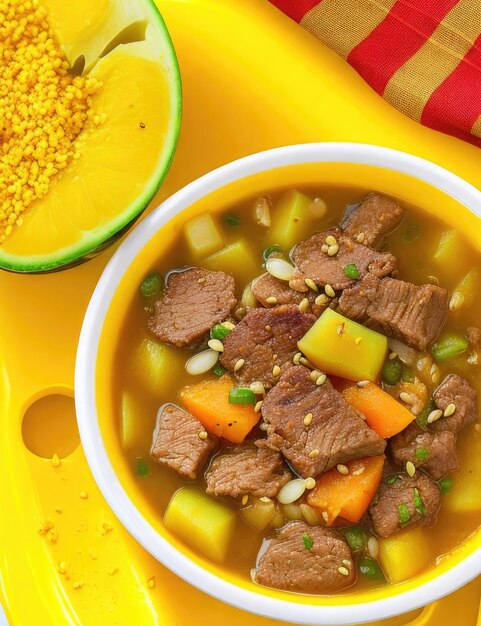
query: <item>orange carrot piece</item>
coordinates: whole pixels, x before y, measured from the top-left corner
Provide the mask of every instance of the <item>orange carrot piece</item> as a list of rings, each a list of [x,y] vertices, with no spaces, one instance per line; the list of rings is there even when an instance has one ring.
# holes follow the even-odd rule
[[[322,516],[330,527],[339,517],[354,523],[359,521],[367,509],[374,496],[381,481],[385,457],[383,455],[354,460],[346,464],[349,474],[341,474],[336,467],[316,478],[316,485],[313,490],[308,493],[307,498],[308,504],[321,510]]]
[[[208,432],[224,438],[233,443],[242,443],[245,437],[259,421],[260,414],[256,413],[252,405],[231,404],[228,400],[229,392],[234,386],[234,381],[229,375],[225,375],[218,379],[203,381],[195,385],[185,387],[181,392],[181,398],[186,408],[201,422]]]
[[[367,423],[378,435],[384,438],[388,438],[398,433],[408,426],[415,418],[415,417],[408,409],[379,387],[373,383],[369,383],[363,387],[354,386],[344,390],[343,394],[347,402],[364,415]]]

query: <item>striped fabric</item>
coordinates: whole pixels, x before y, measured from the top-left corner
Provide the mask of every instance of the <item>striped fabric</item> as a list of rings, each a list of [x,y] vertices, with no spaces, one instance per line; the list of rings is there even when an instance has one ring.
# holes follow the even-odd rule
[[[425,125],[481,146],[481,0],[269,0],[276,6],[347,60],[370,85],[373,89],[401,111]]]

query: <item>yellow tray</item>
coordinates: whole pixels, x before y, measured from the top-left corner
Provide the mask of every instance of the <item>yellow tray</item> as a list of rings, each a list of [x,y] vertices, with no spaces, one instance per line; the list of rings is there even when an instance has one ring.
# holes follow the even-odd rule
[[[274,622],[223,605],[186,584],[145,553],[118,523],[97,489],[87,465],[74,425],[73,378],[76,344],[84,312],[96,282],[111,253],[106,253],[92,262],[62,273],[43,276],[0,275],[0,464],[1,477],[0,512],[0,597],[10,623],[16,626],[78,624],[83,626],[150,625],[268,626]],[[222,163],[255,151],[286,144],[322,140],[343,140],[382,144],[432,159],[480,187],[479,149],[423,128],[400,114],[370,90],[343,61],[263,0],[159,0],[159,5],[173,37],[181,67],[184,91],[184,115],[179,147],[171,171],[153,206],[189,181]],[[453,626],[476,626],[481,588],[480,578],[453,595],[422,610],[383,622],[387,626]],[[54,467],[50,459],[55,452],[61,456],[60,467]]]

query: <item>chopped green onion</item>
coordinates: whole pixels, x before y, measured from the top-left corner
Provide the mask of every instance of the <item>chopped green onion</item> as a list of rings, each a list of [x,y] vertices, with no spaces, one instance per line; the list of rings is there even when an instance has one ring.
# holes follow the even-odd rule
[[[275,253],[278,254],[282,254],[282,249],[280,245],[279,244],[275,244],[263,250],[263,256],[264,260],[267,260],[271,255]]]
[[[417,240],[422,233],[422,230],[419,225],[415,224],[407,224],[403,230],[401,237],[403,241],[407,243],[411,243]]]
[[[418,489],[417,488],[413,488],[413,499],[416,511],[419,515],[426,516],[426,508]]]
[[[223,218],[226,224],[231,227],[236,227],[240,225],[241,224],[241,220],[237,215],[231,214],[224,214]]]
[[[144,477],[148,475],[149,473],[149,469],[142,456],[138,456],[137,458],[136,456],[136,472],[138,476]]]
[[[402,370],[402,363],[397,359],[389,359],[385,361],[383,366],[381,376],[384,383],[390,386],[398,384],[401,378]]]
[[[303,539],[304,546],[307,550],[311,550],[313,546],[313,541],[311,537],[306,533],[305,532],[302,536],[302,541]]]
[[[210,331],[210,337],[213,339],[223,340],[225,337],[232,331],[221,324],[216,324]]]
[[[403,365],[402,369],[401,380],[406,383],[414,383],[415,379],[415,375],[413,371],[409,368]]]
[[[431,347],[431,354],[436,361],[441,362],[463,353],[468,349],[468,343],[465,337],[456,333],[449,333],[444,335]]]
[[[427,430],[428,424],[427,420],[430,413],[437,408],[434,399],[430,398],[418,416],[417,415],[416,421],[419,427],[424,430]]]
[[[357,526],[347,529],[345,534],[345,538],[350,548],[354,552],[360,551],[365,548],[367,541],[366,535],[362,527]]]
[[[234,388],[229,391],[229,403],[234,404],[256,404],[256,397],[254,392],[249,388]]]
[[[385,478],[385,483],[390,486],[396,483],[400,479],[399,475],[393,474],[395,475],[391,475]]]
[[[160,291],[162,287],[162,277],[158,272],[154,272],[148,276],[143,281],[140,286],[140,294],[144,297],[148,298],[157,295]]]
[[[226,369],[222,366],[218,364],[212,370],[215,375],[220,376],[221,376],[226,373]]]
[[[415,458],[421,461],[426,461],[429,457],[429,450],[426,448],[417,448],[415,452]]]
[[[360,278],[359,270],[358,269],[356,265],[357,264],[352,263],[344,266],[344,272],[346,276],[352,279],[356,280]]]
[[[384,576],[380,567],[378,563],[374,558],[368,556],[364,556],[359,559],[358,563],[359,571],[363,576],[367,576],[373,579],[384,579]]]
[[[410,515],[409,510],[406,504],[401,504],[398,506],[399,520],[401,524],[408,523],[410,519]]]
[[[453,485],[453,480],[449,478],[445,478],[441,479],[438,484],[441,492],[444,495],[448,494],[451,490]]]

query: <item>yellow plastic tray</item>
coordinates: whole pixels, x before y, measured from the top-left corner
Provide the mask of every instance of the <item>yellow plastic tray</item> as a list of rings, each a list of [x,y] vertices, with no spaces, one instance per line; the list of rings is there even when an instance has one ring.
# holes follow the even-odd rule
[[[274,623],[224,605],[185,584],[144,552],[122,528],[95,487],[75,430],[72,395],[76,344],[84,312],[96,282],[111,253],[107,253],[79,268],[44,276],[22,276],[0,273],[0,549],[0,598],[11,624],[17,626],[78,624],[83,626],[150,625],[268,626]],[[223,163],[252,152],[289,143],[324,140],[346,140],[386,145],[426,157],[457,173],[480,187],[479,149],[421,127],[397,112],[371,91],[342,60],[262,0],[159,0],[159,5],[172,35],[180,61],[184,91],[184,118],[178,151],[172,168],[153,206],[195,177]],[[383,622],[387,626],[428,626],[477,625],[481,582],[480,578],[453,595],[422,610]],[[55,452],[61,457],[59,466],[50,460]]]

